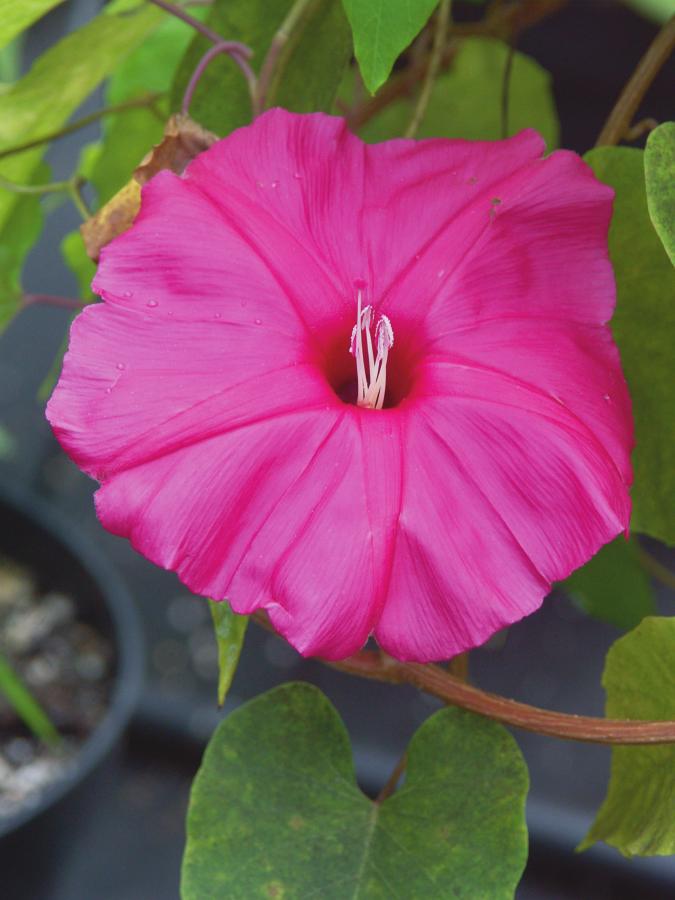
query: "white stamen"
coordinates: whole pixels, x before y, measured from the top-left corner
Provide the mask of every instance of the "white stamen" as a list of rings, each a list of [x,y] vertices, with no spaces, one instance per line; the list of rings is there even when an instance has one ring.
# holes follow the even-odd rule
[[[389,351],[394,343],[394,333],[389,318],[383,314],[379,319],[375,329],[375,342],[377,349],[377,357],[374,353],[371,331],[373,308],[369,305],[362,309],[362,293],[359,287],[357,294],[357,321],[352,331],[350,343],[350,352],[355,357],[357,373],[357,405],[367,408],[382,409],[386,391],[386,368]],[[365,333],[368,364],[368,370],[366,373],[366,362],[364,354],[363,333]]]

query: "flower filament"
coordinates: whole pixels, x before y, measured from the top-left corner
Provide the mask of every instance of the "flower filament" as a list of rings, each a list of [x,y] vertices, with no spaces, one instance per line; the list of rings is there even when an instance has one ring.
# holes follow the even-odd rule
[[[355,357],[357,373],[357,405],[365,408],[382,409],[384,403],[386,386],[386,371],[388,354],[395,341],[390,319],[384,315],[380,316],[375,329],[375,344],[378,352],[375,357],[371,332],[373,309],[371,304],[362,309],[362,291],[358,288],[357,299],[357,320],[352,332],[349,351]]]

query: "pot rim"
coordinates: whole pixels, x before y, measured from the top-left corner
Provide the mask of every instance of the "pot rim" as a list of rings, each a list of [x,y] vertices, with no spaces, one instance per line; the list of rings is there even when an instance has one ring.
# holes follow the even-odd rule
[[[36,818],[56,803],[89,775],[106,757],[127,726],[138,703],[144,676],[144,656],[141,623],[130,593],[118,571],[101,550],[86,538],[74,522],[23,485],[9,482],[5,476],[0,476],[0,504],[11,507],[49,535],[50,539],[70,554],[97,585],[111,620],[117,661],[110,701],[107,712],[59,778],[40,793],[39,800],[0,820],[0,838],[17,830],[31,819]]]

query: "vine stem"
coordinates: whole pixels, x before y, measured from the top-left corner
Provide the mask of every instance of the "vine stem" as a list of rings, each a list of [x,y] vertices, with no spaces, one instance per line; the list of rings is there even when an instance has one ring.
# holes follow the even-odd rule
[[[39,137],[0,151],[0,160],[42,145],[51,141],[71,134],[107,116],[127,111],[135,108],[152,107],[164,94],[157,92],[103,108],[86,115],[62,128]]]
[[[240,42],[226,41],[222,36],[175,4],[166,0],[149,0],[149,1],[190,26],[214,45],[202,56],[191,77],[183,98],[181,110],[186,115],[196,87],[210,62],[217,56],[221,54],[227,54],[232,58],[245,76],[252,105],[255,110],[257,91],[257,79],[248,61],[254,53],[249,46]]]
[[[259,75],[254,105],[254,115],[256,116],[263,112],[267,98],[281,55],[293,32],[310,4],[314,0],[296,0],[274,36],[262,64]]]
[[[22,304],[23,308],[35,305],[45,305],[79,311],[84,304],[84,301],[60,296],[43,294],[33,294],[27,293],[22,296]]]
[[[675,14],[661,29],[638,64],[633,74],[625,86],[609,116],[596,142],[596,146],[610,146],[618,144],[627,134],[639,105],[658,73],[675,49]]]
[[[376,805],[380,805],[390,796],[395,792],[401,777],[406,770],[407,762],[407,753],[404,753],[398,761],[382,789],[374,801]]]
[[[441,0],[438,10],[432,50],[422,88],[411,120],[404,134],[405,138],[414,138],[426,113],[432,92],[439,70],[445,45],[450,15],[450,0]]]
[[[82,195],[81,190],[85,182],[80,176],[76,175],[67,180],[51,182],[47,184],[31,185],[17,184],[5,178],[0,175],[0,189],[4,189],[13,193],[39,196],[51,193],[68,193],[85,222],[91,214]]]
[[[243,45],[237,42],[221,41],[207,50],[198,63],[191,77],[184,94],[181,106],[181,112],[186,116],[189,112],[189,108],[196,88],[210,62],[218,55],[226,54],[236,63],[246,78],[252,103],[255,103],[257,83],[256,76],[247,60],[251,53],[247,47],[248,55],[242,52]]]
[[[166,0],[149,0],[149,1],[190,26],[199,33],[215,44],[223,43],[223,39],[219,34],[175,4]]]
[[[536,733],[563,739],[602,744],[621,745],[635,745],[675,743],[675,721],[616,720],[567,714],[539,708],[493,694],[463,682],[437,665],[399,662],[379,651],[363,650],[346,659],[339,661],[318,660],[333,668],[369,679],[397,684],[407,683],[448,703],[511,726]],[[252,614],[256,622],[274,632],[266,614],[259,612]]]

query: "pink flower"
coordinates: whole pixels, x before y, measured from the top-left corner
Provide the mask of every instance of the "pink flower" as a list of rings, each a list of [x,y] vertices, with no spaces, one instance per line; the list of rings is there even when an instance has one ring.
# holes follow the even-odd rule
[[[367,147],[336,118],[272,110],[199,155],[182,177],[163,171],[145,186],[137,223],[104,250],[94,286],[105,302],[86,308],[74,323],[62,376],[48,407],[48,417],[64,447],[80,467],[102,483],[95,498],[100,521],[150,559],[176,573],[195,593],[228,600],[240,614],[266,608],[275,626],[301,653],[337,659],[355,652],[372,632],[385,650],[401,659],[424,661],[452,657],[535,610],[551,587],[628,526],[631,426],[629,397],[607,323],[614,309],[614,283],[605,243],[613,195],[575,154],[559,151],[542,160],[543,140],[531,130],[497,143],[397,140]]]

